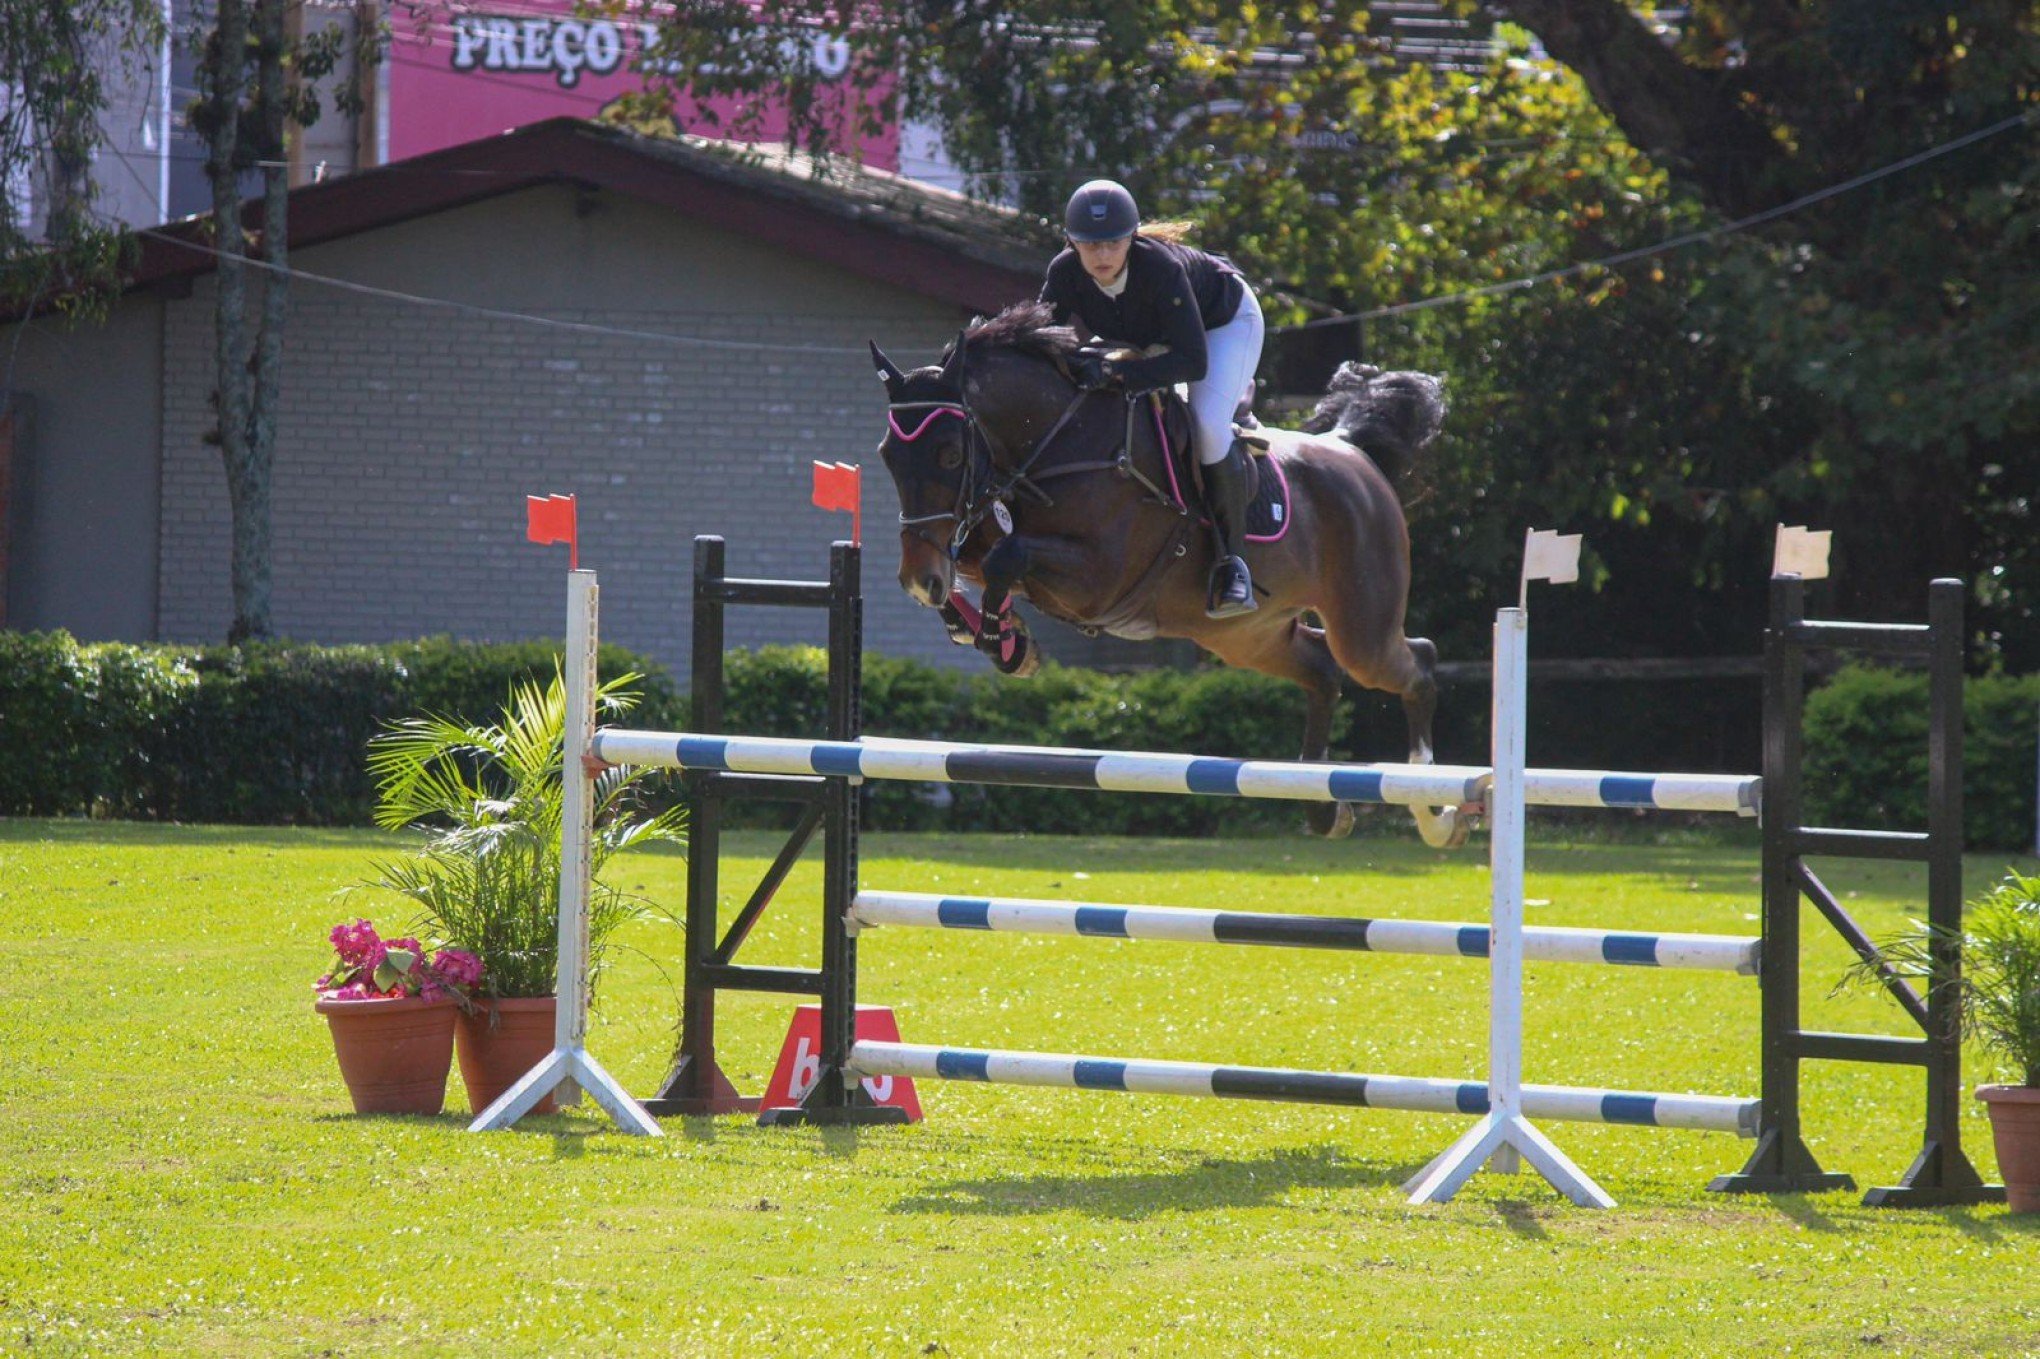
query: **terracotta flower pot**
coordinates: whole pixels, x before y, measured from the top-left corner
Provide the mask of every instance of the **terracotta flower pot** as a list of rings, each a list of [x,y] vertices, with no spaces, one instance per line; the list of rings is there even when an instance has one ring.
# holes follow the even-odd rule
[[[321,997],[314,1008],[328,1020],[338,1062],[357,1114],[384,1113],[438,1114],[442,1109],[453,1051],[455,1002],[450,999],[427,1001],[420,997],[345,1000]]]
[[[552,1051],[555,1033],[556,997],[475,1000],[473,1011],[458,1014],[458,1058],[471,1112],[479,1114]],[[531,1112],[546,1113],[555,1112],[555,1100],[548,1094]]]
[[[1976,1095],[1989,1109],[2000,1174],[2006,1186],[2008,1208],[2015,1212],[2040,1212],[2040,1087],[1990,1085],[1977,1088]]]

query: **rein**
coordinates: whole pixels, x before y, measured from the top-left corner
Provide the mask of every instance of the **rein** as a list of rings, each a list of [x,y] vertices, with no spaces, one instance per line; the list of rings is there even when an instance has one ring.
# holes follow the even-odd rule
[[[966,421],[964,468],[954,509],[910,517],[902,511],[897,521],[907,529],[951,518],[957,523],[945,550],[952,561],[957,559],[964,544],[996,506],[1017,491],[1029,495],[1045,507],[1056,503],[1037,483],[1067,474],[1095,469],[1092,463],[1058,467],[1031,474],[1034,467],[1091,393],[1080,388],[1018,468],[1002,472],[993,457],[991,443],[975,414],[963,400],[930,400],[888,403],[888,424],[895,437],[905,444],[919,440],[939,416],[954,415]],[[911,433],[901,427],[896,411],[929,411]],[[1094,465],[1109,468],[1114,462]],[[933,540],[915,533],[934,546]]]

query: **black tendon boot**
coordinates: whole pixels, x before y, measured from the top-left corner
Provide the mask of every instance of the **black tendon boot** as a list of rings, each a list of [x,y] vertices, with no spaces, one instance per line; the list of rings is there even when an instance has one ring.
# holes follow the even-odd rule
[[[1209,505],[1218,541],[1219,559],[1211,571],[1206,614],[1215,620],[1255,611],[1257,605],[1249,572],[1242,555],[1248,505],[1249,455],[1245,444],[1236,438],[1222,461],[1202,467]]]

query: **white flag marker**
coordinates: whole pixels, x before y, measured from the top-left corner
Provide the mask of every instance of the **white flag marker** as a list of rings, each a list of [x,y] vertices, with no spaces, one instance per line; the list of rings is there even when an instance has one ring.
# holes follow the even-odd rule
[[[1805,527],[1780,524],[1777,530],[1772,577],[1796,576],[1803,580],[1818,580],[1828,578],[1831,535],[1829,530],[1812,531]]]
[[[1580,534],[1563,535],[1554,530],[1532,530],[1527,531],[1520,590],[1519,606],[1527,608],[1527,586],[1531,580],[1542,580],[1557,584],[1577,582],[1582,539]]]

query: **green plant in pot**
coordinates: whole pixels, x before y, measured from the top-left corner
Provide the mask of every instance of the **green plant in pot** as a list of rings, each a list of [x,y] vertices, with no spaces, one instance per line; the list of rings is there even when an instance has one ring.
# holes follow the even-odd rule
[[[552,1048],[556,994],[561,835],[565,804],[561,759],[566,716],[565,688],[557,673],[546,687],[527,681],[513,687],[497,723],[471,726],[439,715],[404,719],[371,740],[368,767],[377,787],[376,823],[387,829],[418,829],[423,842],[401,859],[380,863],[370,885],[397,893],[417,905],[417,931],[477,956],[485,969],[472,1009],[459,1017],[457,1053],[471,1108],[479,1112]],[[620,850],[653,843],[686,844],[684,808],[650,809],[645,800],[644,769],[610,768],[595,779],[588,945],[591,993],[617,929],[651,911],[650,903],[601,880],[604,866]],[[634,674],[614,678],[597,689],[597,716],[610,720],[635,708]]]
[[[2018,1084],[1981,1085],[1975,1094],[1989,1109],[1999,1167],[2013,1212],[2040,1212],[2040,877],[2011,871],[1994,889],[1966,905],[1962,931],[1953,940],[1962,961],[1958,989],[1965,1038],[1972,1039],[2020,1079]],[[1876,985],[1881,962],[1910,977],[1931,977],[1932,952],[1944,933],[1917,921],[1912,929],[1879,945],[1878,957],[1857,963],[1847,977],[1854,984]]]

